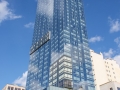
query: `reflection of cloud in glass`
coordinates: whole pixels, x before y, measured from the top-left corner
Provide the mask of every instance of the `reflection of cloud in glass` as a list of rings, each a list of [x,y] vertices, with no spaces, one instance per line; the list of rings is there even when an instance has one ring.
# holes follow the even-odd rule
[[[52,64],[58,60],[58,58],[59,60],[61,56],[66,55],[65,52],[60,52],[62,53],[58,52],[52,52],[51,55],[51,64]],[[67,44],[65,45],[64,46],[64,50],[69,49],[71,52],[72,46],[71,44]]]
[[[38,67],[32,64],[31,63],[29,72],[34,73],[38,72],[39,71]]]
[[[27,75],[28,71],[24,72],[26,73],[23,73],[22,77],[18,77],[13,83],[13,84],[23,86],[25,87],[26,83]]]
[[[63,57],[63,53],[53,52],[52,51],[51,58],[51,64],[52,64],[58,60],[62,55]]]
[[[42,88],[41,85],[38,81],[34,80],[32,80],[32,84],[33,83],[31,87],[37,86],[33,89],[37,90],[40,89],[38,90],[43,90],[43,86]]]
[[[38,4],[37,13],[45,14],[47,17],[51,18],[53,15],[53,10],[54,4],[54,0],[38,0]]]

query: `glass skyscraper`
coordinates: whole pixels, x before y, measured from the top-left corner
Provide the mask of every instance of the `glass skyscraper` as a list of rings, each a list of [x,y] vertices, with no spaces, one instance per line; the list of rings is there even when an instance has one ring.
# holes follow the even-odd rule
[[[54,86],[58,87],[67,88],[71,90],[78,90],[82,87],[86,90],[94,90],[94,81],[92,71],[92,66],[90,56],[90,52],[88,44],[88,40],[84,13],[82,0],[38,0],[36,18],[35,22],[34,31],[31,49],[30,50],[30,60],[29,64],[27,80],[26,85],[26,90],[46,90],[45,88],[49,86]]]

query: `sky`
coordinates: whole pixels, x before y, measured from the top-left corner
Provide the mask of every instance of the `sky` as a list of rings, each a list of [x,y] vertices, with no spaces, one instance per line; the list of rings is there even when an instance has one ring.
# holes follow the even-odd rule
[[[2,89],[7,83],[12,84],[16,84],[24,86],[25,84],[27,73],[29,61],[29,53],[32,42],[33,30],[36,12],[36,7],[37,3],[36,0],[0,0],[0,89]],[[84,10],[86,21],[87,28],[89,40],[89,45],[91,49],[98,53],[102,52],[105,58],[111,58],[116,60],[119,65],[120,63],[120,0],[83,0],[84,6]]]

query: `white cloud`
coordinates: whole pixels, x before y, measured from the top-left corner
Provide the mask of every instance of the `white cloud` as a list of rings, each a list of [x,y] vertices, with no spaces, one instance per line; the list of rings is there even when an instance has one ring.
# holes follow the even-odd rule
[[[114,20],[110,18],[112,17],[107,18],[109,19],[110,27],[110,33],[116,32],[120,31],[120,20],[118,19]]]
[[[105,58],[110,58],[116,61],[118,65],[119,64],[120,66],[120,53],[117,52],[112,49],[108,49],[110,50],[108,52],[104,52],[103,54]]]
[[[120,65],[120,54],[113,57],[115,58],[112,59],[116,60],[116,62]]]
[[[98,42],[104,39],[101,38],[103,37],[97,36],[91,38],[90,37],[89,42]]]
[[[0,3],[0,23],[5,20],[10,20],[19,18],[23,17],[19,15],[15,15],[13,12],[13,10],[12,10],[8,7],[9,3],[5,0],[1,0]]]
[[[31,22],[25,25],[23,25],[27,28],[34,28],[34,24],[35,23]]]
[[[24,72],[26,73],[23,73],[22,77],[18,77],[13,83],[13,84],[23,86],[25,87],[26,83],[27,75],[28,71]]]
[[[103,52],[104,57],[107,58],[113,58],[111,57],[115,54],[114,53],[113,49],[109,49],[109,51],[107,52]]]
[[[114,39],[115,40],[113,41],[117,43],[119,48],[120,48],[120,37],[116,37],[118,38]]]

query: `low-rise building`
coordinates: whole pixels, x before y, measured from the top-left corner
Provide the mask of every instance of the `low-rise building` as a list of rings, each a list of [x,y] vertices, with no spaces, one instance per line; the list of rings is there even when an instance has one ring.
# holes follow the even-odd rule
[[[21,86],[14,85],[10,84],[8,84],[1,90],[25,90],[25,88]]]
[[[109,82],[108,82],[104,84],[100,85],[100,89],[103,90],[120,90],[120,83],[113,81]]]
[[[96,90],[100,90],[100,85],[104,84],[111,81],[115,81],[120,83],[120,68],[118,64],[117,64],[115,60],[109,59],[104,59],[103,55],[101,52],[100,54],[96,53],[92,50],[89,52],[91,53],[91,57],[93,70],[94,78],[95,82],[95,86]]]

